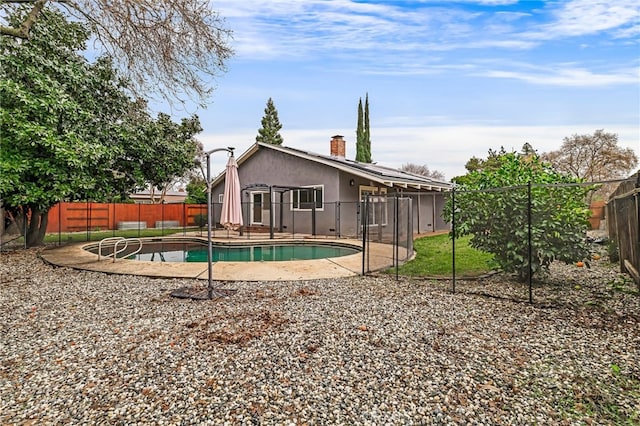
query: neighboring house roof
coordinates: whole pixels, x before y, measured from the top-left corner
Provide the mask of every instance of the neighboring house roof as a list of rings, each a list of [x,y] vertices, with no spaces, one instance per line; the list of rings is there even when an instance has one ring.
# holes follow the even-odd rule
[[[450,183],[433,179],[428,177],[379,165],[374,163],[363,163],[341,157],[329,156],[287,147],[257,142],[236,159],[239,167],[260,149],[271,149],[331,167],[385,186],[421,190],[447,191],[453,187]],[[213,180],[214,187],[224,179],[224,172]]]
[[[182,202],[187,196],[187,192],[183,190],[181,191],[172,190],[168,190],[164,195],[166,200],[170,200]],[[151,200],[151,194],[149,190],[142,190],[136,192],[129,195],[130,198],[136,200]],[[160,199],[162,196],[162,191],[157,189],[154,193],[154,199]]]

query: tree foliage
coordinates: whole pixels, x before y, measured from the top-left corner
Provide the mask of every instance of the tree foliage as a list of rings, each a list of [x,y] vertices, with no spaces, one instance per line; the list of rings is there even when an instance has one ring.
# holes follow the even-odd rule
[[[356,152],[355,161],[361,162],[365,162],[366,155],[365,151],[364,138],[364,123],[363,112],[362,99],[360,98],[358,103],[357,114],[356,142]]]
[[[500,166],[500,157],[507,153],[503,146],[498,151],[491,149],[489,149],[487,158],[485,159],[475,157],[475,156],[468,160],[465,165],[465,169],[469,172],[479,172],[483,171],[494,170]],[[460,179],[464,177],[459,177],[456,179]]]
[[[459,184],[455,191],[455,238],[472,234],[471,245],[475,248],[493,254],[495,262],[503,271],[516,273],[520,279],[525,280],[529,278],[528,245],[528,223],[529,183],[531,194],[531,249],[532,255],[531,270],[534,275],[548,268],[553,261],[573,262],[587,258],[588,254],[585,238],[590,213],[583,201],[588,188],[579,184],[579,179],[557,172],[547,163],[543,162],[535,152],[525,146],[523,153],[508,152],[497,154],[491,151],[487,160],[480,161],[484,166],[454,180]],[[452,202],[450,198],[446,210],[449,221],[453,220],[452,211]]]
[[[212,90],[212,81],[220,71],[225,71],[225,63],[233,53],[229,46],[230,30],[224,28],[222,19],[206,0],[174,0],[170,1],[136,0],[78,0],[74,1],[58,0],[8,0],[0,2],[0,17],[12,16],[16,4],[29,5],[20,20],[13,20],[0,27],[3,38],[32,38],[33,28],[42,17],[47,5],[54,5],[72,20],[85,23],[91,28],[97,45],[102,48],[102,52],[115,59],[121,74],[134,83],[133,87],[139,96],[158,92],[166,98],[181,101],[190,98],[204,104]]]
[[[542,158],[552,164],[554,168],[560,172],[591,182],[613,180],[627,177],[638,164],[638,158],[631,148],[622,148],[618,146],[618,134],[608,133],[601,129],[596,131],[591,135],[579,135],[575,134],[570,137],[565,137],[559,150],[549,152],[542,154]],[[593,197],[607,198],[617,185],[613,184],[604,184],[596,191],[589,194],[588,201],[590,202]]]
[[[365,99],[364,114],[364,136],[363,141],[365,149],[366,161],[364,162],[371,163],[372,161],[372,155],[370,133],[369,105],[368,94],[367,92]]]
[[[41,244],[46,229],[47,213],[50,207],[59,201],[83,199],[105,200],[145,185],[146,180],[162,181],[177,170],[164,161],[180,161],[182,151],[172,144],[183,136],[184,131],[169,132],[173,127],[167,118],[161,118],[156,122],[148,118],[145,102],[132,100],[126,93],[126,81],[119,79],[109,58],[101,58],[91,64],[79,54],[91,34],[86,25],[76,22],[67,22],[63,15],[55,11],[43,10],[36,24],[31,28],[29,43],[9,38],[4,40],[0,57],[3,65],[0,69],[0,131],[2,135],[0,154],[0,195],[4,205],[23,230],[27,221],[27,245]],[[24,20],[24,13],[18,12],[11,22]],[[162,150],[181,152],[173,156],[163,155]],[[193,154],[190,158],[181,163],[193,162]]]
[[[278,117],[278,112],[271,98],[269,98],[266,105],[261,123],[262,127],[258,130],[258,134],[256,137],[256,141],[276,145],[282,145],[283,139],[279,132],[282,127]]]
[[[115,79],[108,60],[100,60],[92,65],[75,53],[83,47],[90,34],[86,27],[77,23],[66,23],[60,14],[43,11],[39,24],[31,28],[31,39],[28,44],[15,39],[3,40],[0,88],[0,122],[2,137],[0,172],[0,195],[6,208],[17,219],[30,219],[27,244],[32,245],[41,240],[46,224],[46,211],[59,200],[100,193],[109,179],[96,171],[101,163],[109,164],[110,160],[105,143],[111,134],[115,138],[109,142],[118,146],[118,139],[127,137],[124,133],[112,132],[114,123],[124,115],[129,99],[125,96],[118,96],[120,82]],[[21,19],[24,15],[18,14],[14,18]]]
[[[412,163],[405,163],[401,168],[401,170],[407,172],[427,177],[433,179],[437,180],[444,181],[445,177],[444,173],[440,171],[436,170],[432,170],[426,165],[419,165]]]
[[[184,177],[194,168],[199,145],[194,136],[202,130],[198,116],[183,118],[180,123],[174,123],[167,114],[160,113],[155,121],[149,118],[144,122],[140,123],[141,135],[130,148],[132,157],[137,158],[141,174],[149,186],[152,195],[157,187],[164,192],[176,179]],[[164,197],[159,197],[161,203]]]
[[[192,176],[189,182],[186,187],[187,193],[188,195],[185,201],[186,203],[195,204],[207,204],[207,193],[206,191],[207,187],[206,180],[202,177]]]
[[[371,163],[371,152],[369,112],[368,94],[367,94],[364,108],[363,109],[362,98],[359,99],[358,108],[358,113],[356,135],[356,161],[366,163]]]
[[[579,135],[575,134],[570,137],[565,137],[559,150],[547,152],[542,155],[543,159],[551,163],[554,168],[560,172],[588,181],[600,181],[627,177],[638,164],[638,158],[632,149],[618,147],[618,134],[604,132],[601,128],[590,135]]]

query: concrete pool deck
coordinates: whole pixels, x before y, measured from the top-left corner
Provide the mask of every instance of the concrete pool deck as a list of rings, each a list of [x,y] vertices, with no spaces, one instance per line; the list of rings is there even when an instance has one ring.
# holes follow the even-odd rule
[[[356,254],[333,258],[312,260],[253,262],[212,262],[212,278],[217,281],[290,281],[346,277],[360,275],[362,271],[362,252]],[[119,259],[115,262],[110,257],[98,260],[98,256],[82,248],[88,245],[93,245],[98,242],[85,242],[44,250],[39,254],[46,262],[58,266],[113,274],[140,275],[153,277],[174,278],[208,279],[208,268],[206,262],[159,262]],[[369,243],[367,256],[370,271],[382,270],[393,266],[393,246],[389,244]],[[362,241],[348,239],[331,239],[331,241],[362,247]],[[275,243],[282,241],[282,237],[278,239],[251,238],[250,242],[266,242]],[[326,243],[326,238],[304,238],[288,239],[290,240],[309,242],[318,241]],[[213,242],[248,241],[235,238],[212,238]],[[399,258],[405,258],[405,249],[400,247]],[[163,238],[171,241],[170,235]]]

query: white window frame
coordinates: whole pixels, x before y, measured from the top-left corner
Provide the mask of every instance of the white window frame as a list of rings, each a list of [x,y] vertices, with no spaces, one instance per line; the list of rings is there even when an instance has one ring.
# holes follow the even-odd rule
[[[225,194],[221,193],[218,196],[218,201],[221,205],[223,203],[224,195]]]
[[[299,196],[301,189],[305,188],[314,189],[313,194],[314,198],[314,202],[316,206],[315,211],[324,211],[324,185],[310,185],[295,189],[290,190],[290,211],[310,211],[314,209],[310,208],[299,208],[300,201],[299,200]],[[321,190],[321,196],[319,201],[315,198],[317,194],[317,190]],[[320,204],[320,207],[317,206]],[[298,205],[298,207],[295,206]]]

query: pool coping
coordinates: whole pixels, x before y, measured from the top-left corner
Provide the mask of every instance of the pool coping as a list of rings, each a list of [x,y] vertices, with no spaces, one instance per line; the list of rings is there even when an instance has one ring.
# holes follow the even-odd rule
[[[351,255],[325,259],[265,262],[232,262],[220,261],[212,263],[212,278],[217,281],[292,281],[346,277],[362,275],[362,252]],[[135,275],[163,278],[173,278],[208,279],[208,267],[206,262],[159,262],[119,259],[115,262],[110,258],[102,258],[98,261],[98,255],[85,250],[85,246],[97,244],[93,241],[67,245],[60,247],[46,249],[40,252],[40,256],[44,261],[57,266],[112,274]],[[382,270],[393,266],[393,245],[369,242],[367,255],[370,271]],[[318,242],[327,243],[328,239],[303,237],[297,238],[272,240],[265,238],[246,240],[247,243],[269,243],[291,241],[302,241],[306,243]],[[362,241],[351,239],[330,239],[338,243],[362,247]],[[240,242],[238,239],[226,238],[211,238],[216,243]],[[184,241],[184,237],[166,236],[162,239],[169,240]],[[400,258],[404,256],[404,248],[400,248]]]

